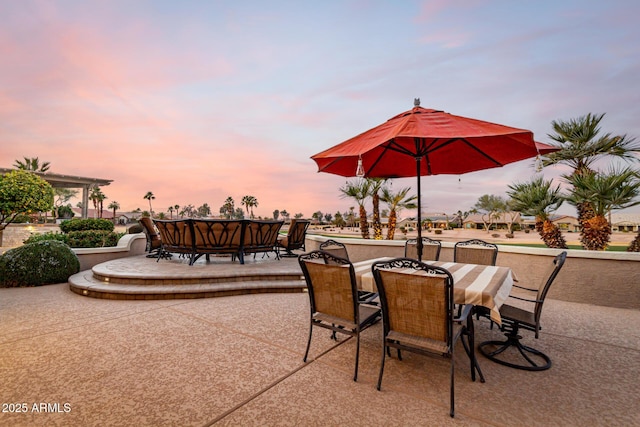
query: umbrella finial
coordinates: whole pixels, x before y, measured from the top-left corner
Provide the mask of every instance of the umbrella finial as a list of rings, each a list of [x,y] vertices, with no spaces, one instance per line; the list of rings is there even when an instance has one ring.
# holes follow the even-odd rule
[[[420,106],[420,98],[414,98],[414,107],[416,107]]]

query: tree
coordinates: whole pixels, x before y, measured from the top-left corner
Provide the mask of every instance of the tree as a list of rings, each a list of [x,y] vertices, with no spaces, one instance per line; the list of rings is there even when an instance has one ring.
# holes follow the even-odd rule
[[[31,214],[50,211],[53,207],[54,197],[54,190],[48,182],[36,175],[26,170],[15,170],[0,176],[0,231],[4,230],[6,226],[14,221],[18,215],[25,214]]]
[[[241,204],[245,206],[248,216],[250,211],[250,218],[254,218],[253,209],[253,207],[257,207],[258,206],[258,202],[256,198],[253,196],[247,195],[242,198]]]
[[[100,187],[97,186],[92,188],[90,193],[89,198],[92,202],[94,206],[94,209],[100,219],[102,216],[102,209],[103,201],[107,198],[101,190]]]
[[[333,217],[331,213],[325,213],[324,215],[324,219],[327,223],[331,223]]]
[[[500,214],[506,210],[506,202],[502,197],[494,195],[485,194],[479,198],[474,207],[474,208],[481,213],[484,225],[487,232],[489,232],[494,221],[499,218]]]
[[[70,210],[72,206],[67,202],[73,197],[77,196],[78,191],[67,188],[54,188],[54,213],[53,211],[54,216],[62,217],[59,212],[59,209],[67,204]]]
[[[244,213],[242,209],[243,208],[237,207],[235,210],[233,217],[233,219],[243,219],[244,217]]]
[[[538,177],[526,183],[518,183],[510,185],[507,193],[511,198],[511,205],[513,210],[518,211],[526,215],[530,215],[535,216],[535,225],[537,230],[545,244],[551,248],[559,248],[566,249],[567,245],[559,229],[550,219],[550,214],[555,211],[560,207],[564,200],[560,192],[560,186],[552,187],[552,180],[544,181],[542,177]]]
[[[607,173],[600,172],[576,174],[566,177],[573,188],[572,192],[566,198],[570,204],[577,206],[587,203],[591,206],[593,215],[582,223],[581,238],[584,248],[588,250],[605,250],[608,245],[612,230],[606,216],[613,210],[622,209],[640,204],[640,200],[636,200],[640,192],[640,183],[637,172],[629,168],[619,171],[611,168]]]
[[[273,216],[274,220],[278,220],[280,215],[280,211],[277,209],[276,208],[273,212]]]
[[[281,216],[285,219],[285,222],[289,222],[289,218],[290,214],[285,210],[284,209],[280,211]]]
[[[353,227],[355,224],[355,208],[356,207],[352,206],[349,208],[349,212],[345,215],[347,219],[347,226],[349,227]]]
[[[408,195],[408,194],[412,187],[405,187],[396,192],[391,191],[391,189],[384,187],[382,190],[381,200],[387,204],[389,208],[387,239],[392,240],[394,239],[397,222],[397,217],[401,210],[406,209],[413,209],[417,208],[416,199],[417,201],[417,195]]]
[[[305,216],[304,215],[303,213],[296,213],[295,215],[294,213],[294,218],[297,219],[301,219]]]
[[[323,219],[323,214],[321,211],[317,211],[312,214],[312,218],[317,224],[321,224]]]
[[[360,179],[355,181],[347,182],[344,186],[339,189],[343,198],[351,198],[355,200],[359,207],[361,235],[364,239],[370,239],[366,208],[365,207],[365,202],[370,193],[370,182],[365,179]]]
[[[114,225],[117,221],[116,216],[116,212],[119,208],[120,210],[120,205],[117,201],[113,200],[108,206],[108,210],[109,209],[113,210],[113,219]]]
[[[230,196],[228,196],[223,205],[220,209],[220,214],[226,218],[226,219],[230,219],[233,217],[235,210],[235,203],[234,199]]]
[[[342,214],[338,211],[337,211],[334,216],[334,221],[335,226],[340,227],[344,227],[345,225],[346,224]]]
[[[454,216],[454,220],[459,228],[463,228],[464,222],[468,217],[471,213],[471,211],[467,211],[463,212],[459,209]]]
[[[211,210],[208,204],[206,203],[204,203],[204,204],[197,208],[197,213],[199,217],[206,217],[210,215],[211,214]]]
[[[597,160],[607,157],[618,158],[628,162],[636,162],[640,160],[637,156],[640,151],[640,145],[634,138],[630,138],[625,135],[600,134],[600,124],[605,114],[590,114],[566,121],[552,121],[552,127],[555,133],[547,135],[556,142],[552,144],[561,150],[543,156],[543,165],[563,164],[571,167],[572,173],[562,177],[570,182],[573,175],[595,174],[594,164]],[[600,228],[601,233],[592,234],[589,228],[589,221],[596,216],[591,202],[586,198],[575,205],[577,210],[578,220],[581,227],[581,240],[584,248],[597,247],[605,239],[606,229]],[[589,231],[588,235],[584,234],[585,230]]]
[[[149,211],[152,218],[153,216],[153,211],[151,201],[155,199],[153,192],[149,191],[148,191],[143,198],[144,199],[148,200],[150,210],[149,208]]]
[[[382,227],[380,219],[380,211],[379,206],[380,198],[379,193],[387,179],[375,178],[366,178],[369,182],[370,190],[370,194],[372,198],[373,214],[372,222],[374,231],[374,240],[382,240]]]
[[[168,210],[170,214],[170,219],[173,219],[173,215],[174,207],[169,205]]]
[[[30,158],[24,157],[24,161],[16,160],[14,165],[17,169],[31,171],[39,172],[43,173],[48,171],[50,167],[50,162],[43,162],[41,165],[38,157]]]

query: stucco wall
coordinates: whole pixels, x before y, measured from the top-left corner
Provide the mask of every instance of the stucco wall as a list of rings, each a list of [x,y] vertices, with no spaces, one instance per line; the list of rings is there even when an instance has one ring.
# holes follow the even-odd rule
[[[578,250],[568,250],[567,261],[555,281],[549,293],[549,298],[573,302],[622,308],[640,309],[640,253],[612,252],[598,252]],[[544,280],[549,265],[560,250],[499,245],[497,265],[510,267],[521,285],[535,287]],[[404,241],[378,241],[349,238],[347,239],[334,239],[346,245],[351,261],[355,262],[385,256],[396,257],[404,255]],[[442,242],[440,261],[453,261],[453,242]],[[308,235],[306,241],[306,250],[317,249],[327,238],[320,236]]]
[[[111,260],[131,256],[144,254],[146,246],[146,237],[142,232],[135,234],[129,234],[125,235],[118,241],[118,245],[114,247],[96,248],[77,248],[73,249],[80,261],[80,271],[90,270],[94,265]]]

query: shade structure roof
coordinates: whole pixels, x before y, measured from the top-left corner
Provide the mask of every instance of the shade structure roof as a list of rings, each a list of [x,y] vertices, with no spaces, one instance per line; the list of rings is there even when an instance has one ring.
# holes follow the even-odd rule
[[[355,176],[358,160],[362,159],[365,177],[391,178],[445,174],[460,174],[497,167],[555,150],[551,146],[535,142],[531,131],[449,114],[444,111],[417,107],[395,116],[384,123],[311,157],[320,171],[346,176]],[[417,157],[421,159],[419,174],[415,162]]]

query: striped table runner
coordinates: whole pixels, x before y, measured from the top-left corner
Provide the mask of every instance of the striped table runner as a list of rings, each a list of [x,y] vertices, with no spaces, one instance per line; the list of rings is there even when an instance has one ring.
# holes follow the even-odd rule
[[[482,306],[489,309],[491,319],[501,325],[499,309],[508,297],[513,285],[513,276],[510,268],[505,267],[435,261],[428,261],[425,263],[447,269],[452,275],[454,279],[454,302],[460,304],[470,304]],[[375,292],[377,291],[371,269],[373,262],[393,259],[386,257],[353,264],[360,289]],[[422,270],[400,269],[396,271],[408,274],[427,274]]]

